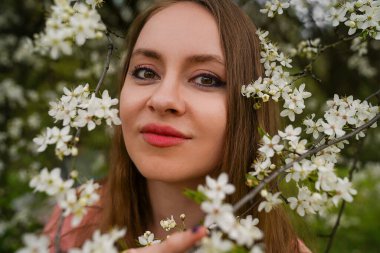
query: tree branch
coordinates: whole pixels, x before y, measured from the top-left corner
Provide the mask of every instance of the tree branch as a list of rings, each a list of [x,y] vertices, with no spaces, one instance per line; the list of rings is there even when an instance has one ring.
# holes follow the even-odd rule
[[[103,70],[97,85],[95,90],[95,94],[98,93],[99,90],[102,84],[109,69],[111,58],[113,52],[114,46],[109,33],[108,31],[105,33],[108,41],[108,50],[106,59]]]

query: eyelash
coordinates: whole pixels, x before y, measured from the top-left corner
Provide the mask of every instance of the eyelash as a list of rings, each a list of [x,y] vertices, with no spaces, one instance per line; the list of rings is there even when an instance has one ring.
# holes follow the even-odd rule
[[[194,84],[203,88],[216,87],[220,87],[225,86],[225,82],[223,82],[220,78],[213,74],[207,73],[202,73],[190,79],[190,81],[194,83]],[[140,66],[136,66],[132,72],[131,73],[132,76],[137,79],[142,80],[158,80],[160,79],[157,73],[152,69],[148,67]],[[213,84],[211,85],[204,85],[193,81],[198,78],[207,78],[211,79]],[[152,73],[156,76],[153,78],[146,78],[139,76],[140,71],[144,70]]]

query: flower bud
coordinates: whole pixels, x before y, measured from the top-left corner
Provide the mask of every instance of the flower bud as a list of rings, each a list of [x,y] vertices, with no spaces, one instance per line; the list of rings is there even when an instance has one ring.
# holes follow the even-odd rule
[[[256,102],[253,106],[255,110],[256,109],[257,110],[261,108],[261,103],[260,102]]]
[[[262,197],[266,197],[268,194],[267,190],[263,189],[263,191],[262,189],[260,193]]]
[[[355,28],[356,27],[356,23],[355,22],[351,20],[351,21],[348,22],[348,26],[352,28]]]
[[[103,37],[103,33],[98,31],[97,33],[96,31],[95,37],[98,38],[98,39]]]
[[[270,97],[268,94],[264,94],[262,97],[263,102],[268,102]]]
[[[73,156],[77,156],[78,154],[78,148],[76,147],[72,147],[71,150],[71,155]]]
[[[77,170],[74,170],[70,172],[70,177],[74,179],[76,179],[77,178],[79,174]]]

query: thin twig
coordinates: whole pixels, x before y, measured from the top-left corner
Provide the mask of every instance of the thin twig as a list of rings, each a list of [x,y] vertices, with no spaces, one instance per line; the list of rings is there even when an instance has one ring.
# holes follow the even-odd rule
[[[233,207],[233,211],[236,212],[248,202],[252,199],[264,188],[266,184],[270,183],[273,180],[279,175],[286,170],[292,167],[294,163],[298,162],[312,155],[317,153],[326,148],[340,142],[348,139],[354,136],[360,132],[366,129],[372,125],[380,119],[380,113],[377,113],[371,120],[347,134],[341,137],[331,140],[327,143],[310,150],[299,157],[292,162],[285,165],[279,169],[275,171],[270,175],[261,181],[259,185],[252,190],[245,196],[236,203]]]
[[[108,30],[105,34],[107,38],[108,42],[108,51],[103,70],[100,77],[94,92],[96,94],[99,92],[100,88],[104,81],[106,75],[109,69],[111,58],[114,48],[114,46],[109,33]],[[63,225],[64,218],[63,213],[62,209],[59,220],[54,240],[55,252],[55,253],[59,253],[61,252],[60,245],[60,237]],[[75,135],[74,139],[74,143],[73,146],[76,147],[78,145],[81,132],[81,128],[78,128]],[[62,171],[65,180],[68,179],[69,175],[69,170],[68,166],[63,166]],[[72,157],[70,157],[66,159],[72,159]],[[66,162],[67,165],[67,161],[65,159],[64,163]],[[74,167],[74,165],[71,166]]]
[[[113,35],[119,38],[125,39],[127,37],[117,34],[118,33],[111,31],[113,30],[107,29],[107,31],[108,33]]]
[[[95,90],[95,94],[98,93],[99,90],[104,80],[110,65],[111,57],[113,52],[114,46],[112,41],[108,32],[106,32],[106,36],[108,41],[108,51],[106,59],[103,70],[97,85]]]
[[[320,144],[320,143],[326,136],[323,132],[314,143],[311,148],[311,151],[313,149]]]
[[[365,99],[366,101],[367,99],[367,101],[376,96],[380,95],[380,88],[376,93],[372,94]]]
[[[301,76],[301,78],[307,76],[307,75],[311,75],[313,79],[314,79],[318,82],[321,82],[321,80],[315,76],[312,72],[312,68],[313,64],[323,52],[330,48],[336,47],[337,46],[344,42],[352,40],[360,36],[362,34],[360,33],[354,35],[345,37],[340,40],[330,44],[324,46],[319,49],[317,53],[304,68],[303,70],[297,73],[291,74],[291,76]]]
[[[328,242],[326,248],[324,252],[327,253],[329,252],[331,248],[337,231],[340,224],[340,222],[346,206],[346,202],[347,201],[343,200],[335,223],[333,228],[331,232],[328,236]],[[349,172],[349,180],[352,181],[354,170],[356,172],[359,159],[359,152],[364,142],[365,136],[361,141],[359,146],[358,146],[356,154]]]
[[[60,245],[61,233],[63,225],[64,219],[64,218],[62,210],[58,221],[58,223],[57,230],[55,235],[54,242],[55,253],[61,253]]]

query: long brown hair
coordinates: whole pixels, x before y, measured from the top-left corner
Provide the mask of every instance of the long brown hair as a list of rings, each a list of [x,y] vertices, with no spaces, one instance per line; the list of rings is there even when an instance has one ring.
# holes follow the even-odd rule
[[[150,17],[159,11],[173,4],[185,1],[194,2],[203,6],[213,15],[218,25],[221,41],[226,63],[227,103],[227,121],[225,142],[223,158],[219,166],[213,173],[227,172],[231,181],[236,187],[236,192],[228,199],[229,203],[234,203],[245,195],[251,189],[244,184],[245,175],[256,157],[259,140],[258,126],[270,133],[274,133],[278,125],[278,112],[275,105],[269,102],[263,104],[260,110],[254,109],[252,100],[242,97],[240,93],[241,85],[249,83],[262,75],[263,69],[260,63],[259,44],[256,34],[256,28],[249,18],[230,0],[164,0],[157,3],[137,17],[130,29],[127,41],[127,51],[121,88],[128,68],[132,52],[137,39],[143,27]],[[127,153],[122,134],[121,127],[116,127],[111,155],[112,162],[105,188],[105,196],[103,200],[101,228],[105,231],[114,226],[127,227],[127,244],[131,247],[136,246],[135,239],[146,231],[151,221],[152,211],[146,185],[146,180],[138,171]],[[242,211],[252,208],[249,213],[260,219],[260,226],[264,231],[266,252],[297,252],[297,239],[282,209],[278,208],[269,213],[257,213],[257,207],[247,206]],[[251,202],[256,205],[261,199],[257,198]]]

